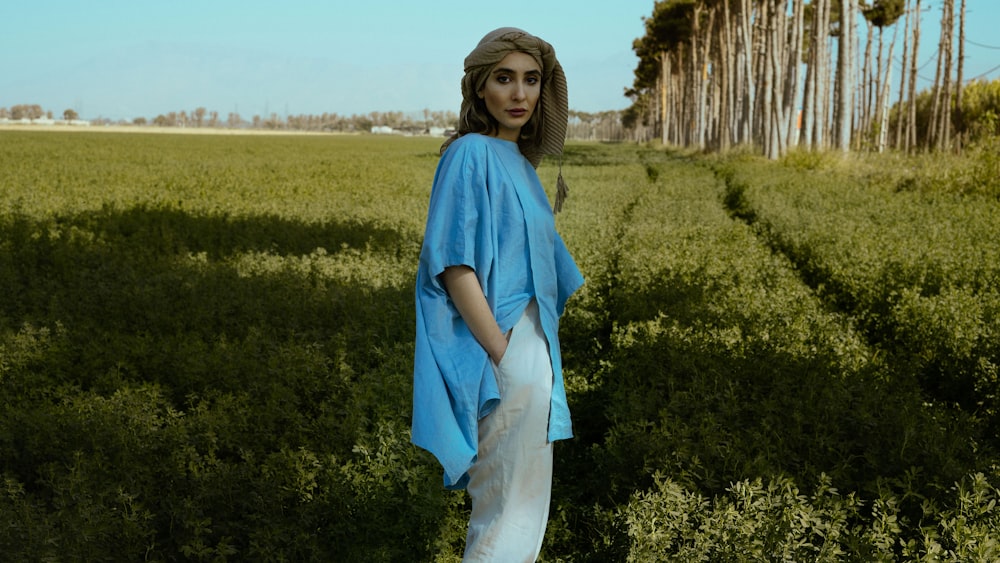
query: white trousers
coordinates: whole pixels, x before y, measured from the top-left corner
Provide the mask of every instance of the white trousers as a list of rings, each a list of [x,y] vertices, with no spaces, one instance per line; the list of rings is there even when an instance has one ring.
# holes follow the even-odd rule
[[[553,375],[547,343],[539,321],[537,305],[533,299],[513,329],[507,349],[499,365],[494,365],[501,397],[499,404],[491,413],[479,421],[479,447],[477,460],[469,472],[468,491],[473,502],[463,561],[516,563],[535,561],[540,551],[547,523],[552,488],[553,444],[547,440],[547,433]]]

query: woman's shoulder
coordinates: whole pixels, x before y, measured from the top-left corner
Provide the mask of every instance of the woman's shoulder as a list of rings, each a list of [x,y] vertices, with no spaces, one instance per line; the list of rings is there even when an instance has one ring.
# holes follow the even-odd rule
[[[455,139],[447,148],[444,154],[447,157],[467,159],[472,158],[499,158],[505,160],[511,158],[522,158],[517,143],[478,133],[467,133]]]
[[[462,151],[481,150],[489,146],[490,142],[490,137],[477,133],[467,133],[457,138],[449,145],[448,150]]]
[[[448,145],[442,155],[439,166],[444,168],[453,169],[458,166],[463,169],[478,168],[491,158],[492,150],[489,145],[489,137],[476,133],[468,133],[457,138]]]

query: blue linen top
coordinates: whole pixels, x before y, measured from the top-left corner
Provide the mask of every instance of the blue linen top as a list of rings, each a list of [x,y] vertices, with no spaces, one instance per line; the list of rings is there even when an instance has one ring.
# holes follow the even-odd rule
[[[491,412],[501,398],[489,355],[475,338],[450,299],[439,276],[449,266],[464,265],[473,268],[502,333],[512,329],[532,298],[537,301],[541,326],[547,340],[554,376],[547,434],[550,441],[573,437],[563,378],[557,326],[568,297],[583,283],[583,278],[555,227],[553,212],[535,170],[513,142],[478,134],[467,134],[455,140],[443,153],[434,177],[425,232],[416,279],[416,327],[412,431],[411,442],[433,453],[443,466],[445,488],[464,489],[478,450],[478,420]]]

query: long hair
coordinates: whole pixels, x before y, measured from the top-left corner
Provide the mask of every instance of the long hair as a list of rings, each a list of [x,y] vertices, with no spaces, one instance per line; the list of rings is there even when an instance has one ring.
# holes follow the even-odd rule
[[[459,118],[458,127],[455,133],[444,141],[440,149],[440,154],[444,153],[447,148],[453,141],[466,134],[477,133],[489,136],[495,136],[499,129],[499,123],[487,109],[485,100],[476,96],[470,104],[464,104]],[[522,153],[527,154],[536,148],[538,144],[538,133],[542,128],[542,98],[541,93],[546,86],[543,80],[535,107],[530,118],[521,129],[518,140],[518,145]],[[473,83],[479,83],[475,79]]]

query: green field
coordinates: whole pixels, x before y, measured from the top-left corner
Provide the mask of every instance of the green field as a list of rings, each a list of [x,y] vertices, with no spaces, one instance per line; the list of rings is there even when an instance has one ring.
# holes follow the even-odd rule
[[[459,561],[469,507],[463,493],[444,492],[435,459],[409,444],[414,311],[412,286],[440,139],[366,136],[180,135],[0,131],[0,555],[13,561]],[[773,163],[739,153],[711,158],[635,144],[570,143],[562,165],[571,196],[556,222],[588,282],[568,303],[562,329],[568,391],[577,437],[558,444],[551,520],[542,561],[993,561],[1000,558],[1000,383],[1000,207],[997,158],[985,152],[960,158],[791,156]],[[555,186],[556,162],[546,160],[538,171],[547,187]]]

